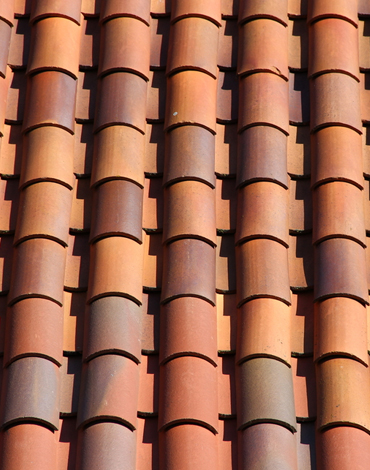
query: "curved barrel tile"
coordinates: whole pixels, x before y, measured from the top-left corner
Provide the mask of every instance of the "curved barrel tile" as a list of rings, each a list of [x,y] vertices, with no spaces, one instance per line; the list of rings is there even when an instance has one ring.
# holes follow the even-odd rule
[[[239,21],[242,22],[249,21],[258,18],[269,18],[279,22],[286,26],[288,21],[288,0],[283,0],[279,2],[275,2],[274,0],[253,0],[251,1],[239,1]]]
[[[172,2],[171,21],[174,22],[187,17],[197,17],[204,18],[214,23],[218,26],[222,25],[221,24],[221,9],[220,0],[187,0],[182,2]]]
[[[130,17],[138,19],[142,21],[149,26],[150,17],[150,13],[151,3],[147,0],[111,0],[109,1],[102,2],[100,16],[100,20],[104,22],[110,19],[120,17]]]
[[[351,23],[357,27],[358,19],[357,6],[357,2],[348,1],[344,0],[314,0],[308,3],[308,9],[307,16],[308,22],[313,22],[325,18],[338,18],[342,19]]]
[[[33,23],[43,18],[48,17],[60,17],[67,18],[79,24],[80,24],[81,10],[81,0],[69,0],[67,3],[62,0],[45,0],[40,2],[33,2],[32,4],[30,20],[32,24]]]

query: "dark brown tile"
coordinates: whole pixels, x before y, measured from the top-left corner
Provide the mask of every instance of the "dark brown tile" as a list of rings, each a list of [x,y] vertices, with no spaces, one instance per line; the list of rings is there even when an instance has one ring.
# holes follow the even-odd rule
[[[192,17],[188,17],[175,22],[172,26],[170,32],[167,66],[167,73],[171,74],[183,70],[198,70],[209,74],[216,79],[217,71],[218,35],[219,37],[218,26],[209,21],[202,18]]]
[[[34,75],[28,79],[26,107],[25,108],[25,118],[23,124],[23,131],[28,131],[34,128],[46,125],[50,125],[60,127],[74,134],[74,115],[76,99],[76,81],[70,76],[64,73],[53,71],[47,71]]]
[[[221,22],[220,2],[216,2],[216,3],[211,0],[204,0],[200,2],[196,0],[189,0],[184,3],[175,3],[172,5],[171,16],[171,21],[173,22],[177,21],[182,18],[191,17],[197,17],[204,18],[220,26]]]
[[[94,185],[108,180],[119,179],[124,179],[131,180],[142,186],[144,185],[144,167],[145,145],[145,136],[137,130],[127,126],[111,126],[101,130],[95,137],[91,184]],[[124,147],[125,153],[121,154]],[[123,157],[127,154],[127,158]]]
[[[82,379],[82,391],[80,398],[78,409],[77,424],[79,426],[102,419],[119,422],[123,424],[133,431],[136,427],[137,413],[138,385],[139,385],[139,370],[137,365],[131,359],[118,355],[110,354],[96,357],[83,366]],[[109,387],[105,386],[109,383]]]
[[[5,387],[6,392],[3,398],[2,415],[2,423],[7,426],[13,423],[22,422],[39,422],[54,430],[58,428],[59,424],[59,369],[57,365],[46,359],[38,357],[24,357],[11,364],[6,370],[4,378],[6,386]]]
[[[204,127],[215,135],[216,117],[216,91],[217,81],[207,74],[197,71],[190,70],[181,72],[172,76],[168,79],[167,94],[167,101],[165,123],[166,130],[177,126],[189,124]],[[198,106],[200,102],[203,106]]]
[[[203,241],[192,239],[176,240],[169,244],[164,251],[163,281],[162,296],[162,302],[166,302],[174,298],[179,297],[187,296],[203,298],[213,305],[215,304],[215,249]],[[198,281],[202,279],[201,283]]]
[[[321,242],[316,249],[315,276],[315,300],[331,297],[341,296],[353,298],[364,304],[368,302],[368,295],[366,277],[366,270],[365,251],[359,244],[351,240],[350,239],[332,239]]]
[[[19,205],[17,226],[15,236],[15,243],[18,244],[25,240],[32,238],[48,238],[56,241],[64,246],[68,245],[69,224],[72,202],[72,191],[64,186],[53,182],[43,182],[29,185],[21,191]]]
[[[99,84],[98,103],[96,107],[95,124],[95,132],[105,127],[120,124],[127,125],[136,129],[145,134],[145,128],[146,109],[147,93],[147,82],[142,78],[134,74],[125,72],[117,72],[106,76],[101,79]]]
[[[207,428],[216,434],[218,425],[217,392],[217,371],[215,367],[206,360],[196,357],[178,357],[163,365],[160,378],[159,421],[159,428],[163,430],[174,424],[196,423]]]
[[[114,0],[109,2],[102,2],[102,5],[100,15],[101,20],[106,21],[109,19],[117,17],[131,17],[136,18],[140,20],[149,25],[150,15],[150,2],[143,0]]]
[[[15,304],[7,310],[6,321],[6,327],[4,361],[5,364],[25,356],[33,356],[44,357],[54,362],[58,365],[62,364],[63,341],[63,311],[60,306],[50,300],[33,298],[34,299],[25,299]]]
[[[254,424],[265,422],[279,424],[294,433],[296,429],[296,421],[294,403],[292,373],[291,369],[280,361],[268,358],[255,358],[247,361],[238,366],[237,371],[237,397],[239,409],[238,410],[238,423],[239,429],[243,429]]]
[[[239,119],[238,123],[239,131],[241,131],[248,127],[259,125],[269,125],[278,129],[288,135],[289,131],[289,101],[288,84],[285,80],[274,74],[268,73],[257,73],[241,78],[239,87],[240,93],[239,98],[241,103],[248,103],[248,106],[239,106]],[[252,97],[259,96],[259,100],[254,101]]]
[[[88,427],[80,432],[78,442],[77,460],[76,463],[78,469],[85,470],[118,470],[124,468],[135,468],[135,461],[136,454],[135,450],[136,444],[136,435],[124,425],[112,422],[101,422]]]
[[[62,306],[63,298],[63,284],[66,256],[66,249],[58,243],[52,240],[39,238],[27,240],[23,242],[15,248],[14,252],[11,288],[9,295],[9,301],[11,305],[24,298],[33,297],[49,299]]]
[[[205,184],[197,181],[180,181],[166,188],[164,192],[164,225],[163,240],[166,242],[181,238],[196,238],[207,242],[214,246],[216,245],[216,221],[215,192],[212,188]]]
[[[173,300],[162,306],[161,310],[160,329],[160,345],[159,358],[161,363],[166,362],[178,356],[195,356],[203,358],[216,366],[217,362],[217,321],[215,307],[201,299],[189,297],[184,297]]]
[[[80,25],[81,5],[80,0],[73,0],[67,4],[58,0],[49,0],[49,1],[40,3],[32,4],[30,21],[34,22],[41,19],[45,17],[64,17],[70,19]]]
[[[136,362],[140,362],[141,352],[141,346],[140,342],[141,332],[141,322],[142,310],[137,304],[128,299],[116,296],[112,296],[99,299],[91,303],[86,312],[85,318],[84,339],[84,356],[85,360],[91,360],[95,355],[112,354],[120,354],[128,357]]]
[[[31,50],[27,66],[27,73],[32,74],[46,70],[50,70],[63,71],[77,79],[78,75],[79,62],[80,28],[77,24],[69,19],[63,18],[49,17],[36,22],[32,27],[31,38]]]
[[[137,74],[145,80],[149,80],[150,46],[150,29],[145,23],[136,19],[128,17],[119,17],[103,23],[102,28],[99,65],[99,75],[119,71],[131,72]]]
[[[164,183],[166,184],[178,181],[183,179],[200,180],[213,187],[215,186],[214,166],[215,138],[213,134],[207,130],[201,127],[188,125],[175,128],[166,134],[166,142],[164,172]]]
[[[142,298],[143,250],[141,245],[134,241],[128,238],[115,236],[99,240],[92,245],[88,297],[89,302],[108,295],[118,295],[131,299],[136,303],[141,304]],[[105,276],[100,276],[103,271]]]
[[[250,21],[241,26],[239,33],[239,46],[238,69],[238,74],[247,74],[259,72],[267,72],[275,74],[288,81],[288,32],[286,26],[275,20],[261,18],[254,21]]]
[[[140,243],[142,242],[142,214],[143,190],[136,184],[130,181],[118,180],[114,180],[103,183],[94,190],[94,200],[92,214],[91,229],[90,240],[94,242],[102,237],[119,235],[129,237]]]
[[[288,10],[288,4],[287,0],[277,3],[272,0],[254,0],[247,2],[240,2],[239,7],[239,21],[241,22],[258,18],[270,18],[281,23],[286,26],[288,20],[287,16]]]
[[[265,297],[278,299],[290,305],[290,295],[288,265],[288,250],[281,244],[275,241],[266,239],[250,240],[236,248],[236,257],[238,305],[257,297]]]
[[[287,136],[281,131],[273,127],[260,125],[246,129],[240,134],[238,142],[238,159],[237,182],[238,185],[255,181],[271,181],[276,182],[284,187],[288,188],[287,161]]]

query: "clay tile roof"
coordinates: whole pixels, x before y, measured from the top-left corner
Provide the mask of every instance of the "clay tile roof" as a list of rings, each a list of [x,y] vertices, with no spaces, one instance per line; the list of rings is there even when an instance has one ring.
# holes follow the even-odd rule
[[[369,302],[370,274],[370,9],[368,0],[0,0],[0,358],[0,470],[358,470],[368,470],[370,455],[370,343]]]

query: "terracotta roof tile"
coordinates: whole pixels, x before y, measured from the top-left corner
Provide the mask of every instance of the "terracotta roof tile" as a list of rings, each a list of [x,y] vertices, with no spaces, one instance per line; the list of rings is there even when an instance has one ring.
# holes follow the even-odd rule
[[[162,178],[146,178],[144,183],[143,208],[143,217],[142,224],[144,229],[148,229],[152,230],[159,231],[163,229],[163,190],[162,185],[163,183]]]
[[[74,149],[73,168],[73,172],[77,175],[82,176],[91,174],[91,170],[93,155],[93,123],[83,122],[85,123],[76,123],[75,126]]]
[[[221,293],[217,293],[216,297],[217,319],[217,347],[220,352],[224,352],[235,351],[236,347],[236,325],[237,321],[236,302],[236,295],[228,293],[227,294]]]
[[[136,466],[138,470],[158,470],[159,466],[158,431],[157,433],[158,426],[157,417],[148,417],[144,418],[138,418],[138,428],[136,434],[137,441],[136,462]]]
[[[148,0],[112,0],[108,2],[102,2],[102,7],[100,13],[100,18],[102,21],[106,21],[109,19],[117,17],[129,17],[136,18],[140,20],[149,25],[150,3]]]
[[[293,382],[295,405],[295,411],[297,418],[304,419],[315,419],[317,415],[316,396],[316,390],[315,367],[311,357],[292,357],[291,362],[292,366]]]
[[[288,23],[288,35],[289,33],[288,41],[289,51],[288,61],[289,67],[293,70],[300,70],[307,69],[308,65],[308,30],[307,25],[305,19],[291,19]]]
[[[8,3],[12,10],[14,7],[14,16],[18,17],[27,16],[29,17],[31,9],[31,0],[15,0],[15,2],[13,3]]]
[[[60,398],[60,415],[64,417],[67,416],[75,416],[77,412],[80,389],[81,377],[81,356],[79,355],[63,357],[63,362],[60,371],[61,375]]]
[[[215,174],[220,177],[227,175],[234,176],[236,172],[237,156],[237,128],[236,124],[227,124],[225,125],[217,123],[216,128],[217,132],[215,138],[216,139],[215,146]]]
[[[141,336],[142,352],[148,354],[159,351],[159,340],[160,330],[159,326],[160,316],[160,292],[153,292],[143,293],[142,322]]]
[[[79,65],[81,68],[85,68],[96,67],[99,62],[100,31],[99,22],[97,17],[89,18],[85,17],[81,23],[81,37],[80,50]]]
[[[150,66],[153,68],[166,68],[167,59],[168,45],[170,28],[169,27],[169,23],[170,19],[167,17],[154,18],[156,17],[151,16],[150,21],[150,31],[151,35],[150,46]]]
[[[288,252],[289,260],[289,272],[290,284],[293,289],[301,290],[302,289],[311,289],[314,284],[314,264],[313,259],[314,251],[312,247],[312,236],[311,232],[306,234],[299,234],[289,237],[289,248]]]
[[[293,125],[289,126],[290,132],[287,141],[287,165],[288,173],[292,176],[309,176],[311,171],[310,164],[311,160],[310,151],[310,130],[308,125],[300,126]]]
[[[236,183],[234,178],[230,178],[226,179],[216,179],[216,229],[225,232],[234,231],[236,226],[236,205],[237,193],[235,189]]]
[[[310,190],[310,179],[296,179],[298,180],[291,179],[290,182],[289,195],[290,199],[289,228],[291,232],[300,233],[312,230],[312,196]]]
[[[287,0],[282,1],[277,4],[272,0],[264,1],[266,0],[255,0],[247,2],[245,1],[240,1],[239,8],[239,21],[243,22],[247,20],[251,20],[257,18],[270,18],[281,23],[286,26],[288,21],[287,14],[287,8],[288,4]]]
[[[86,299],[86,292],[78,292],[64,291],[63,304],[64,323],[63,330],[63,351],[68,352],[82,351],[83,341],[83,337],[84,315]]]
[[[219,34],[218,57],[217,62],[219,67],[224,68],[236,68],[237,62],[237,58],[236,51],[237,53],[236,43],[238,39],[238,25],[236,19],[222,19],[221,24],[221,28]],[[225,18],[224,12],[222,17]]]
[[[0,35],[1,39],[0,56],[0,76],[5,77],[7,68],[9,49],[10,47],[12,28],[8,23],[0,19]]]
[[[96,69],[87,69],[78,73],[77,87],[76,102],[76,110],[75,117],[78,122],[90,122],[93,120],[94,116],[96,98],[97,78]]]
[[[32,4],[31,15],[30,21],[34,22],[43,18],[48,17],[62,17],[67,18],[79,24],[80,22],[80,16],[81,0],[73,0],[67,4],[64,3],[63,0],[45,0],[36,4]]]
[[[171,21],[173,22],[186,17],[198,17],[207,19],[213,22],[219,26],[221,19],[221,5],[220,0],[212,1],[214,0],[188,0],[184,3],[174,2],[172,6],[171,17]]]
[[[219,357],[217,370],[218,372],[218,404],[219,416],[220,418],[229,419],[236,415],[236,399],[234,383],[235,383],[235,355],[226,354]]]
[[[289,118],[290,124],[294,124],[298,125],[307,124],[310,122],[310,102],[309,83],[306,72],[291,72],[289,79]]]
[[[337,0],[326,0],[320,1],[308,2],[308,21],[313,21],[324,18],[340,18],[352,23],[357,27],[357,17],[358,17],[356,4],[351,4],[343,0],[335,1]]]
[[[227,70],[221,71],[218,72],[217,89],[217,109],[216,114],[217,118],[217,122],[229,124],[237,121],[238,99],[238,78],[236,72],[233,70]]]
[[[166,94],[166,78],[164,70],[154,70],[149,72],[149,82],[147,98],[147,104],[146,117],[149,122],[163,122],[165,116]]]
[[[313,330],[314,316],[313,293],[312,291],[304,291],[302,292],[293,293],[291,297],[292,303],[291,351],[296,354],[308,354],[312,355],[313,351],[313,337],[314,333]]]
[[[154,122],[152,123],[147,123],[146,130],[145,142],[144,163],[144,170],[145,174],[156,174],[161,176],[163,174],[164,156],[165,138],[163,130],[163,122]]]
[[[159,377],[158,354],[153,354],[151,355],[142,355],[141,360],[141,364],[138,366],[140,370],[140,376],[137,411],[139,416],[148,416],[153,417],[158,415],[158,406],[159,398],[158,400],[159,386]]]
[[[5,180],[1,179],[0,182],[0,232],[5,234],[6,233],[14,233],[15,226],[16,220],[16,214],[18,210],[18,200],[19,196],[18,191],[18,185],[19,181],[16,179]]]
[[[7,94],[5,118],[7,123],[10,124],[16,123],[18,124],[22,123],[24,114],[26,93],[26,77],[23,70],[15,70],[13,71],[8,67],[5,80],[0,80],[0,91],[2,99],[0,103],[4,103],[3,97]],[[3,111],[3,105],[0,109],[2,117],[1,123],[4,118]]]
[[[369,21],[370,20],[366,19],[359,22],[358,28],[359,40],[359,58],[360,70],[369,70],[370,66],[368,55],[370,45],[369,38]]]
[[[236,289],[235,262],[235,239],[233,234],[225,234],[217,237],[216,256],[216,291],[229,294],[230,293],[234,293]]]
[[[5,21],[10,24],[8,25],[13,25],[14,18],[14,14],[15,14],[17,8],[15,8],[14,2],[7,2],[0,6],[0,18]]]
[[[64,282],[65,288],[70,291],[85,291],[88,285],[89,267],[89,257],[88,234],[79,232],[76,232],[75,235],[69,234],[68,243]]]
[[[69,224],[70,226],[70,231],[86,231],[90,229],[92,191],[90,189],[90,182],[87,178],[81,179],[80,178],[75,180],[73,189],[72,194],[72,201],[71,216]]]
[[[6,125],[6,123],[3,127],[2,136],[0,142],[1,149],[0,162],[0,173],[3,175],[15,175],[19,176],[20,172],[21,161],[22,153],[22,142],[21,125]]]
[[[13,253],[12,249],[14,237],[11,235],[3,235],[0,239],[0,294],[7,294],[10,286],[10,281],[12,269],[12,263]]]

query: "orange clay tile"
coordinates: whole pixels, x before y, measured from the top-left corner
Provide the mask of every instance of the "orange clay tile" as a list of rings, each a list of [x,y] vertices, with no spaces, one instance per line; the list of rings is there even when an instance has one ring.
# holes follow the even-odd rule
[[[292,374],[290,367],[278,360],[267,358],[253,358],[239,365],[237,369],[237,399],[239,402],[238,417],[238,429],[241,430],[249,426],[259,423],[275,423],[287,428],[294,433],[296,429],[296,422],[294,404]]]
[[[27,185],[41,181],[53,181],[67,186],[67,188],[72,189],[74,184],[73,167],[74,142],[73,137],[70,133],[61,128],[49,126],[45,126],[33,130],[26,134],[23,141],[23,153],[20,183],[21,188]]]
[[[218,446],[218,454],[219,468],[222,468],[226,470],[231,470],[232,468],[233,462],[237,462],[237,440],[238,434],[236,430],[236,419],[226,419],[224,420],[220,419],[219,422]]]
[[[370,96],[369,77],[369,73],[365,72],[360,74],[360,109],[362,122],[368,124],[370,121],[369,108]]]
[[[141,350],[140,338],[141,332],[141,311],[139,306],[131,300],[116,296],[112,296],[99,299],[91,303],[86,312],[85,317],[84,342],[84,356],[85,360],[90,360],[97,355],[110,354],[119,354],[128,357],[137,363],[140,362]]]
[[[80,66],[85,68],[90,67],[96,67],[99,61],[100,29],[99,20],[96,16],[91,18],[84,18],[81,24],[81,32],[80,53],[79,62]]]
[[[216,256],[216,291],[226,293],[234,293],[236,289],[235,270],[235,241],[234,234],[226,234],[217,237]]]
[[[235,46],[237,41],[238,33],[238,25],[236,19],[227,19],[229,20],[222,19],[221,23],[221,27],[219,35],[218,55],[217,62],[218,66],[224,68],[235,68],[237,63],[237,50]]]
[[[315,276],[315,300],[338,296],[354,298],[365,305],[368,301],[366,275],[365,252],[363,248],[357,243],[351,240],[338,238],[324,241],[319,244],[316,249]]]
[[[63,283],[66,254],[66,249],[60,244],[54,241],[47,239],[31,239],[23,242],[15,248],[14,252],[11,290],[9,296],[10,305],[24,298],[33,297],[49,299],[62,306],[63,298]]]
[[[143,218],[142,225],[144,229],[160,230],[163,229],[163,197],[162,178],[146,178],[144,183],[143,208]]]
[[[346,182],[336,181],[318,186],[313,193],[314,220],[313,225],[313,242],[318,243],[323,240],[330,238],[340,237],[352,239],[364,246],[366,245],[366,236],[364,222],[363,197],[361,190],[355,186]],[[335,212],[332,208],[336,208]]]
[[[97,74],[95,69],[87,69],[78,73],[75,118],[80,122],[88,121],[92,121],[94,117],[96,97],[97,81]]]
[[[60,366],[62,362],[63,340],[63,312],[61,307],[55,303],[45,299],[25,299],[16,303],[8,310],[6,320],[6,330],[5,357],[4,361],[8,364],[23,356],[34,356],[43,357],[50,360]]]
[[[10,470],[43,470],[50,469],[56,465],[58,445],[53,431],[39,424],[29,424],[20,424],[4,430],[3,439],[3,450],[1,462],[2,466]]]
[[[1,39],[0,52],[0,77],[5,77],[6,73],[8,58],[9,49],[12,29],[10,25],[4,21],[0,19],[0,35]]]
[[[288,46],[288,29],[280,23],[270,19],[256,19],[258,20],[248,22],[241,26],[239,33],[239,45],[238,74],[246,74],[258,72],[269,72],[275,74],[288,81],[288,56],[287,52]]]
[[[360,20],[358,25],[359,35],[359,60],[360,70],[368,70],[370,67],[370,57],[369,59],[370,45],[369,36],[367,35],[368,23],[369,25],[368,18],[364,20]]]
[[[198,357],[192,357],[179,357],[175,358],[163,365],[160,381],[159,420],[158,427],[163,430],[171,425],[177,424],[194,423],[207,428],[212,432],[217,433],[218,416],[217,401],[217,372],[215,367],[207,361]]]
[[[141,230],[142,216],[142,210],[143,190],[137,185],[130,181],[114,180],[103,183],[94,190],[94,200],[92,213],[91,232],[90,236],[92,241],[96,241],[100,238],[108,236],[117,235],[125,236],[134,239],[141,244],[142,228]]]
[[[290,181],[289,196],[290,200],[289,215],[289,230],[294,231],[298,233],[311,230],[312,228],[312,197],[310,189],[310,179],[299,179],[295,180],[291,179]]]
[[[363,172],[365,177],[368,177],[370,174],[370,128],[366,127],[363,127],[362,142],[363,167]],[[6,133],[6,127],[8,126],[4,126],[4,130]]]
[[[88,242],[89,238],[88,233],[82,233],[77,231],[74,235],[70,234],[68,240],[67,256],[66,263],[64,281],[64,285],[67,290],[74,291],[82,291],[86,290],[88,285],[89,265],[89,249]]]
[[[289,34],[288,43],[288,63],[290,68],[294,70],[307,69],[308,63],[308,28],[305,19],[291,19],[288,23],[288,36]]]
[[[143,22],[133,18],[121,18],[114,18],[106,22],[102,25],[101,54],[99,62],[99,75],[117,71],[128,71],[137,74],[148,81],[149,75],[150,49],[150,28]]]
[[[311,136],[312,155],[312,176],[311,181],[313,186],[329,181],[338,180],[347,181],[363,189],[363,167],[361,155],[362,151],[362,146],[361,137],[354,130],[343,127],[332,126],[320,130]],[[348,155],[351,154],[351,166],[348,165]]]
[[[61,377],[60,378],[61,382],[60,389],[60,414],[63,416],[75,416],[78,409],[78,401],[80,389],[82,361],[80,355],[73,355],[68,357],[64,356],[62,366],[60,370]]]
[[[28,79],[27,96],[25,112],[25,118],[23,124],[23,131],[28,131],[34,128],[44,125],[51,125],[65,129],[73,134],[74,130],[74,115],[76,96],[76,81],[71,77],[62,72],[50,71],[46,71],[35,75]]]
[[[207,129],[214,134],[216,123],[216,80],[207,74],[197,71],[190,70],[188,71],[183,71],[170,77],[167,86],[167,100],[165,123],[165,128],[168,130],[174,127],[187,124],[198,125]],[[195,105],[200,102],[203,103],[201,107]]]
[[[361,134],[360,99],[360,87],[356,80],[349,76],[341,73],[328,73],[319,76],[311,81],[311,130],[315,131],[322,127],[326,127],[332,125],[341,125],[353,129]]]
[[[160,300],[160,292],[143,292],[143,302],[141,314],[142,325],[141,330],[141,346],[143,354],[150,354],[155,351],[158,352],[159,348],[159,340]]]
[[[286,188],[288,188],[287,161],[286,155],[287,149],[287,138],[285,134],[278,129],[268,126],[262,126],[258,125],[245,130],[239,135],[237,182],[238,185],[255,181],[271,181],[276,182]]]
[[[356,27],[352,24],[341,19],[333,18],[327,18],[312,24],[310,28],[309,57],[310,59],[308,73],[311,77],[322,73],[333,72],[339,72],[347,74],[357,80],[359,75],[358,62],[359,58],[358,53],[358,32]],[[336,47],[332,46],[336,43]]]
[[[324,300],[315,304],[315,335],[314,356],[317,361],[327,356],[346,356],[360,361],[366,366],[368,365],[367,342],[366,332],[367,322],[366,308],[359,303],[352,299],[338,297]]]
[[[213,23],[202,18],[189,17],[179,20],[174,23],[171,28],[169,43],[167,67],[167,73],[172,73],[183,70],[198,70],[209,74],[215,79],[217,75],[218,31],[218,27]]]
[[[158,458],[159,449],[158,448],[158,434],[157,430],[158,426],[158,418],[154,416],[148,416],[150,417],[138,418],[138,426],[136,438],[137,445],[136,462],[137,469],[144,470],[153,468],[158,468],[159,463]]]
[[[144,182],[143,168],[145,149],[145,138],[142,133],[137,130],[127,126],[111,126],[101,130],[95,136],[91,184],[94,185],[108,180],[119,179],[131,180],[143,187]]]
[[[236,226],[236,202],[237,196],[236,183],[234,178],[228,178],[226,179],[216,179],[216,226],[218,230],[229,231],[234,231]]]
[[[82,351],[83,343],[83,328],[86,299],[86,291],[80,292],[69,292],[65,290],[63,298],[63,313],[64,317],[63,336],[63,351],[70,352]]]
[[[108,2],[102,2],[102,6],[100,14],[100,17],[102,21],[117,17],[131,17],[136,18],[140,20],[149,25],[150,15],[150,3],[146,0],[112,0]]]
[[[275,241],[266,239],[250,240],[236,248],[236,258],[238,305],[254,298],[263,298],[265,297],[278,299],[290,305],[290,296],[288,266],[288,250],[281,244]]]
[[[291,352],[298,354],[308,354],[312,355],[313,351],[313,330],[314,316],[313,291],[301,291],[303,292],[292,293],[292,303],[291,312],[292,316],[291,337]]]
[[[241,0],[239,5],[239,21],[242,22],[252,20],[258,18],[269,18],[279,22],[286,26],[288,19],[287,15],[288,1],[284,0],[278,3],[277,3],[272,0],[261,0],[243,1]]]
[[[293,73],[292,71],[289,75],[289,118],[290,124],[303,125],[309,124],[310,120],[310,112],[309,107],[310,103],[309,82],[306,72],[299,72]]]
[[[317,415],[316,392],[315,367],[311,357],[303,357],[300,356],[291,358],[293,381],[295,408],[295,413],[297,418],[310,419],[315,419]]]
[[[314,251],[312,244],[312,237],[311,232],[307,234],[299,234],[289,237],[289,248],[288,252],[289,260],[289,277],[291,288],[303,289],[312,288],[314,283],[313,261]]]
[[[204,128],[196,126],[181,126],[175,128],[166,134],[166,146],[165,151],[166,155],[164,165],[164,183],[166,184],[178,181],[184,179],[198,180],[210,185],[211,187],[215,186],[214,164],[215,142],[215,138],[213,134]]]
[[[110,295],[117,295],[129,298],[140,305],[142,298],[142,273],[143,269],[142,252],[142,246],[136,242],[128,238],[115,236],[99,240],[92,245],[91,254],[88,299],[90,302],[100,297],[104,297]],[[104,277],[100,274],[104,272]]]
[[[78,230],[85,231],[90,229],[91,210],[91,206],[92,192],[90,188],[90,183],[89,179],[85,178],[79,178],[75,180],[74,188],[72,192],[73,196],[71,214],[69,225],[70,230]]]
[[[288,0],[288,11],[289,17],[302,17],[306,18],[307,14],[307,0]]]
[[[26,422],[38,422],[54,430],[58,428],[59,424],[59,391],[60,375],[58,366],[45,358],[35,357],[23,357],[13,363],[7,368],[3,379],[6,385],[6,393],[4,399],[4,406],[2,416],[2,424],[8,426],[12,424]]]
[[[216,221],[215,198],[215,191],[206,184],[196,181],[181,181],[167,187],[164,192],[164,225],[163,240],[166,242],[180,238],[198,238],[207,242],[214,246],[216,245]]]
[[[194,424],[183,424],[171,428],[159,434],[159,456],[164,468],[182,470],[186,470],[190,467],[200,470],[206,470],[212,468],[216,469],[218,464],[217,459],[217,437],[209,430],[201,426]]]
[[[149,175],[162,175],[163,173],[165,139],[165,135],[163,131],[163,122],[154,122],[152,123],[147,123],[146,130],[145,142],[144,169],[145,173]]]
[[[368,433],[370,426],[370,409],[368,397],[370,392],[370,380],[369,371],[367,367],[357,361],[347,358],[331,358],[316,365],[318,393],[318,403],[317,426],[320,430],[326,426],[339,425],[353,425],[367,431]]]
[[[369,16],[370,14],[370,8],[366,0],[359,0],[358,3],[358,12],[360,17],[363,16]]]
[[[100,422],[87,427],[80,432],[78,441],[76,463],[77,467],[81,470],[104,470],[128,467],[135,468],[135,459],[136,437],[135,433],[122,424],[113,422]]]
[[[183,18],[190,17],[197,17],[204,18],[220,26],[221,22],[221,7],[220,0],[188,0],[185,2],[175,2],[172,4],[171,17],[171,21],[174,22]]]
[[[217,369],[218,375],[218,403],[219,417],[226,418],[234,417],[236,414],[236,400],[234,383],[235,385],[235,356],[228,354],[226,355],[219,356]]]
[[[93,154],[93,123],[87,122],[82,123],[76,123],[75,127],[74,148],[73,170],[76,176],[83,176],[91,174],[91,170]]]
[[[366,465],[370,458],[370,435],[361,429],[350,426],[336,426],[322,431],[317,438],[317,460],[321,462],[320,469],[325,470],[345,470],[353,468],[360,470],[366,470]]]
[[[160,289],[162,285],[162,271],[163,259],[162,232],[143,234],[144,261],[143,280],[143,287],[151,289]]]
[[[210,245],[204,241],[193,239],[186,239],[182,240],[177,240],[169,244],[164,250],[162,302],[166,302],[177,297],[189,296],[203,298],[215,306],[215,249]]]
[[[0,156],[0,173],[4,175],[19,175],[22,157],[22,142],[21,125],[5,125],[3,127],[2,136],[0,139],[0,147],[1,151]]]
[[[117,124],[123,124],[134,128],[145,134],[145,118],[147,85],[145,80],[135,74],[124,72],[117,72],[106,76],[100,80],[99,95],[98,104],[96,108],[95,131],[101,130],[101,128]]]
[[[78,25],[69,19],[61,18],[46,18],[35,23],[33,27],[30,57],[27,68],[27,73],[33,73],[45,70],[59,70],[70,74],[73,78],[77,78],[78,72],[80,45],[80,29]]]
[[[239,132],[248,127],[256,125],[269,125],[278,129],[288,135],[289,131],[288,98],[288,85],[286,81],[277,75],[269,73],[257,73],[241,78],[240,83],[240,98],[241,106],[239,106]],[[252,100],[253,96],[259,96],[260,100]]]
[[[72,194],[71,190],[62,185],[50,182],[42,182],[28,186],[22,190],[20,197],[17,226],[15,236],[15,243],[17,244],[27,239],[34,238],[47,238],[57,241],[66,247],[68,243],[68,233],[70,214],[72,202]]]
[[[196,356],[204,359],[217,366],[217,334],[216,329],[217,325],[216,308],[204,300],[190,297],[184,297],[173,300],[162,306],[161,311],[160,330],[160,351],[159,356],[161,364],[179,356]]]
[[[139,380],[139,370],[137,364],[130,359],[119,355],[110,354],[96,357],[83,366],[83,372],[77,424],[79,426],[102,419],[119,422],[123,424],[133,431],[136,427],[137,413],[137,399]],[[109,381],[110,387],[102,386]]]
[[[216,124],[215,159],[215,172],[217,176],[232,175],[236,175],[237,146],[237,124]]]
[[[137,408],[139,416],[158,416],[158,409],[159,375],[158,354],[146,355],[143,354],[141,358],[141,364],[138,366],[140,370],[140,376],[138,400]]]
[[[231,18],[235,19],[236,16],[237,18],[238,12],[239,0],[233,1],[235,0],[221,0],[221,10],[222,18]]]
[[[6,2],[0,6],[0,18],[12,26],[13,25],[14,17],[16,10],[14,3],[14,2],[10,1],[12,2]]]
[[[47,0],[42,2],[38,2],[32,5],[30,22],[34,22],[43,18],[48,17],[62,17],[67,18],[79,24],[80,24],[80,16],[81,0],[72,0],[67,4],[61,0]]]
[[[238,78],[236,72],[233,70],[228,70],[222,71],[220,70],[218,74],[217,85],[217,110],[216,114],[217,118],[217,122],[229,124],[237,121],[238,99],[239,90],[238,89]]]
[[[150,66],[158,68],[165,68],[166,66],[168,45],[170,28],[169,23],[170,19],[167,17],[158,18],[152,17],[150,19],[150,30],[151,34],[150,45]]]
[[[247,428],[241,432],[238,443],[239,445],[238,451],[240,466],[240,470],[258,470],[262,468],[274,468],[278,465],[284,468],[294,469],[298,468],[296,452],[296,442],[295,435],[289,430],[278,424],[266,423],[260,423]],[[260,445],[263,441],[263,446]]]
[[[18,202],[19,198],[18,183],[18,179],[10,180],[5,180],[1,179],[0,182],[0,233],[5,233],[14,232],[15,227],[16,223],[16,215],[18,211]]]
[[[218,351],[225,352],[235,351],[236,347],[236,294],[223,294],[217,293],[216,296],[217,320],[217,345]]]
[[[295,126],[291,125],[289,128],[289,132],[287,150],[287,168],[290,175],[298,176],[309,175],[310,173],[310,163],[311,159],[310,150],[310,130],[308,125],[302,126]]]
[[[10,284],[12,268],[13,248],[12,250],[13,242],[13,236],[9,235],[5,235],[0,238],[0,293],[4,294],[8,292]]]
[[[67,416],[60,420],[59,432],[57,430],[55,437],[57,441],[59,441],[58,447],[58,451],[57,460],[58,464],[61,468],[65,468],[68,466],[68,462],[71,461],[75,464],[76,458],[76,451],[77,445],[78,433],[76,429],[76,418],[73,416]],[[65,439],[62,442],[61,436]]]
[[[165,114],[166,98],[166,76],[164,70],[154,70],[149,72],[149,79],[147,99],[147,106],[146,115],[147,121],[154,122],[163,122]]]
[[[287,247],[289,242],[288,237],[289,233],[288,228],[288,191],[280,185],[269,182],[256,182],[239,189],[238,196],[238,208],[236,242],[240,243],[253,238],[267,238],[278,241]]]
[[[323,18],[340,18],[349,22],[356,26],[358,21],[357,7],[357,3],[352,3],[345,0],[315,0],[308,3],[308,11],[307,16],[309,23]]]
[[[291,347],[290,343],[291,329],[291,317],[290,308],[284,303],[278,300],[265,298],[267,299],[254,299],[242,305],[238,312],[237,343],[237,354],[236,358],[238,362],[255,357],[270,357],[284,362],[290,366],[290,355]]]

